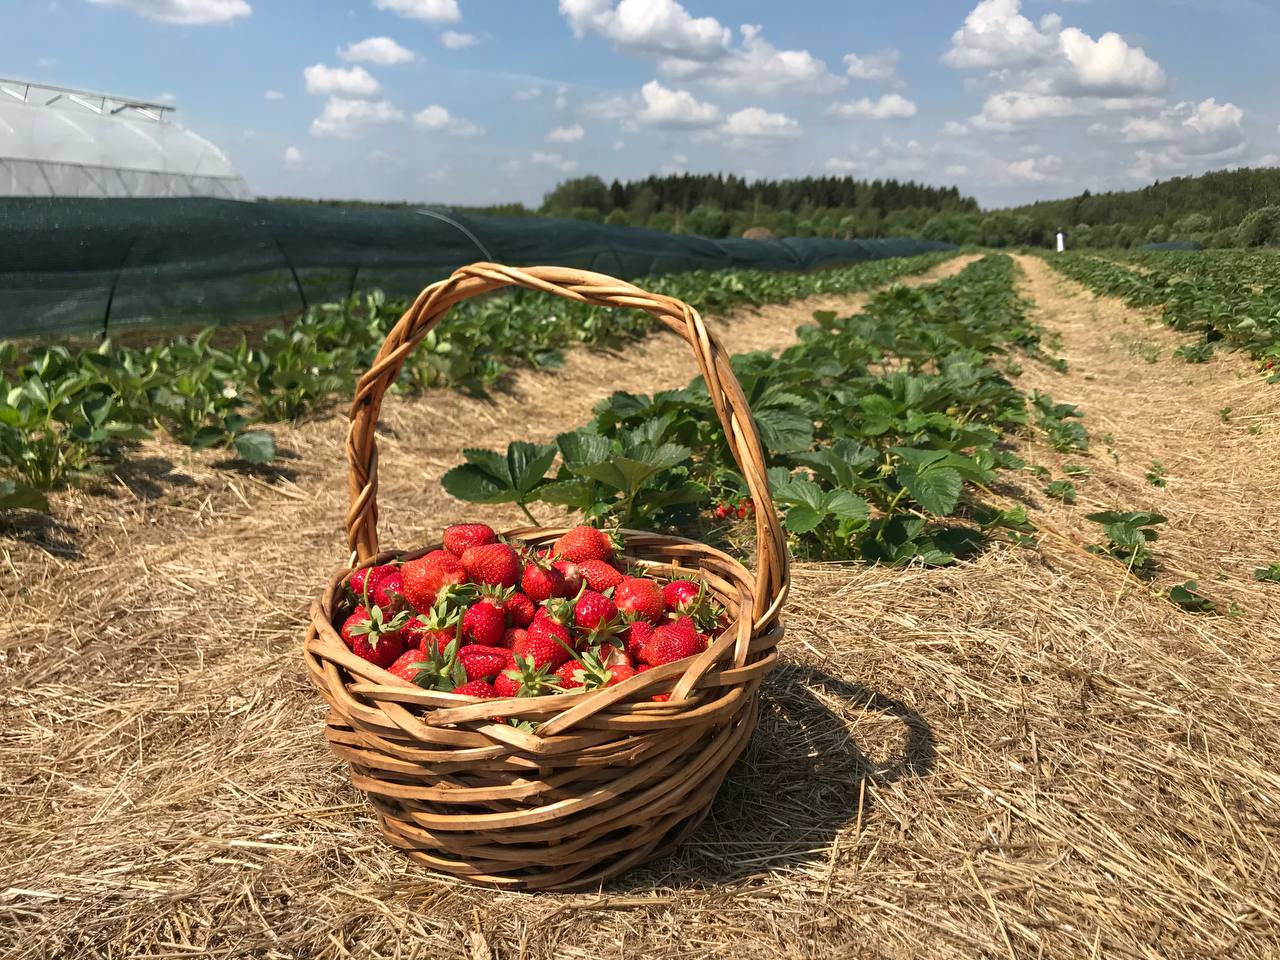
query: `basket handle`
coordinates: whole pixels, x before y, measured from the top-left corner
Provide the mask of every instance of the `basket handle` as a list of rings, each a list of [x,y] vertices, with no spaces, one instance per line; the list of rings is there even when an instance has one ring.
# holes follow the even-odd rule
[[[509,285],[522,286],[591,305],[643,309],[684,339],[692,349],[728,443],[728,447],[745,480],[756,509],[757,559],[754,620],[759,620],[772,606],[789,578],[785,540],[768,486],[764,451],[744,393],[717,338],[706,327],[697,311],[680,300],[651,293],[606,275],[569,268],[546,266],[516,268],[482,262],[458,269],[452,275],[425,288],[389,332],[370,369],[357,381],[347,440],[350,504],[346,522],[349,545],[362,563],[378,553],[377,520],[378,459],[375,432],[384,393],[397,379],[406,357],[456,303]]]

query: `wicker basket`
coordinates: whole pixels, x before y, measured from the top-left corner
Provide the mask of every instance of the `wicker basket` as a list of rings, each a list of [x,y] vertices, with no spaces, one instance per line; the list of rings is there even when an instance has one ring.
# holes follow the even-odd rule
[[[384,394],[419,341],[457,302],[513,284],[582,302],[646,310],[689,342],[734,456],[756,505],[758,568],[753,575],[727,554],[690,540],[626,530],[626,560],[660,575],[701,578],[726,608],[732,624],[703,654],[653,669],[604,690],[505,700],[484,700],[421,689],[352,654],[336,631],[346,570],[334,575],[312,609],[304,656],[312,679],[331,706],[325,736],[332,750],[350,764],[352,783],[369,796],[387,838],[423,865],[473,882],[512,888],[569,890],[594,886],[679,843],[701,823],[725,775],[746,744],[756,723],[760,682],[775,663],[789,576],[785,542],[767,487],[762,447],[743,392],[718,341],[688,305],[600,274],[555,267],[512,268],[479,262],[424,290],[389,334],[371,369],[358,381],[347,442],[351,507],[347,519],[348,540],[361,566],[421,556],[438,545],[409,554],[378,551],[376,425]],[[533,545],[550,544],[563,530],[532,527],[507,531],[505,537]],[[534,733],[489,718],[494,716],[535,721]],[[652,696],[669,691],[668,702],[653,702]]]

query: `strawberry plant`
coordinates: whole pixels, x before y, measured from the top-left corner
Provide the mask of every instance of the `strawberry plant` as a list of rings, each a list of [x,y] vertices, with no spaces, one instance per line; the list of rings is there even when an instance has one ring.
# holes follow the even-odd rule
[[[0,480],[6,483],[0,508],[43,501],[23,491],[47,489],[111,464],[133,442],[157,428],[194,449],[227,447],[244,460],[263,464],[276,456],[272,434],[252,428],[263,422],[296,419],[352,390],[357,375],[370,366],[388,331],[406,307],[375,291],[313,308],[288,326],[271,329],[252,344],[244,336],[228,348],[214,345],[214,329],[140,349],[117,347],[106,341],[94,348],[74,350],[58,344],[26,356],[13,344],[0,343],[0,462]],[[408,393],[445,385],[482,392],[517,366],[552,367],[561,361],[563,348],[578,342],[622,342],[649,334],[655,321],[642,311],[616,311],[552,299],[533,291],[515,290],[458,305],[440,328],[431,330],[407,360],[395,390]],[[929,268],[948,255],[933,254],[915,258],[875,261],[817,273],[774,274],[748,270],[676,274],[638,281],[647,288],[713,309],[783,301],[817,293],[849,293]],[[637,483],[655,492],[667,484],[640,478],[630,466],[624,475],[590,463],[587,449],[559,482],[580,481],[577,487],[556,487],[575,504],[585,482],[610,490],[623,512],[651,513],[650,501],[636,497]],[[486,479],[484,463],[465,477],[472,493],[526,504],[528,492],[492,462],[497,472]],[[763,425],[776,443],[797,423],[793,397],[759,396]],[[669,509],[692,491],[666,493]],[[639,450],[640,462],[655,453]]]
[[[1272,563],[1266,567],[1258,568],[1253,571],[1253,580],[1261,582],[1265,582],[1280,583],[1280,563]]]
[[[1006,375],[1014,350],[1042,359],[1038,330],[1026,319],[1026,305],[1014,292],[1012,261],[994,256],[969,266],[957,276],[920,288],[893,287],[870,299],[863,314],[843,318],[823,311],[798,332],[798,342],[777,356],[761,353],[733,357],[732,365],[750,401],[767,455],[772,488],[796,554],[823,558],[943,564],[972,551],[985,535],[1003,529],[1020,538],[1029,528],[1024,515],[984,509],[974,493],[992,483],[998,471],[1025,465],[1000,443],[1006,433],[1026,428],[1029,402]],[[528,478],[528,497],[574,508],[591,518],[666,530],[690,528],[698,515],[746,520],[745,489],[724,443],[703,381],[698,377],[687,388],[646,396],[618,393],[597,405],[593,422],[558,439],[558,464],[552,476]],[[1038,397],[1040,414],[1078,426],[1079,411]],[[451,473],[446,488],[467,500],[484,494],[459,487],[460,474]]]
[[[1046,485],[1043,492],[1049,496],[1062,501],[1067,504],[1075,503],[1077,496],[1076,486],[1068,480],[1055,480]]]
[[[1091,552],[1113,557],[1124,563],[1129,571],[1143,577],[1150,575],[1154,569],[1153,558],[1148,548],[1149,544],[1158,539],[1158,532],[1152,528],[1157,525],[1166,522],[1167,518],[1155,512],[1134,512],[1104,511],[1087,515],[1085,519],[1102,525],[1106,539],[1104,543],[1086,548]]]
[[[1215,607],[1212,601],[1199,591],[1196,581],[1189,580],[1181,584],[1175,585],[1170,588],[1167,595],[1170,601],[1185,610],[1192,612],[1215,612]]]

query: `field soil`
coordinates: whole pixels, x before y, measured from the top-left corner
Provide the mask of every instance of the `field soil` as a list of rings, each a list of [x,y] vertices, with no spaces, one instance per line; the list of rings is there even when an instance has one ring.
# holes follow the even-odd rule
[[[0,955],[11,957],[240,957],[623,958],[1280,957],[1280,587],[1251,580],[1252,569],[1280,560],[1280,393],[1233,353],[1193,366],[1169,357],[1181,337],[1022,256],[1023,287],[1067,372],[1027,359],[1022,381],[1082,408],[1091,450],[1066,456],[1031,438],[1018,441],[1020,455],[1062,477],[1065,463],[1089,467],[1073,506],[1043,495],[1044,480],[1022,472],[992,493],[998,503],[1024,502],[1039,531],[1035,547],[997,541],[972,561],[943,569],[797,563],[781,665],[767,681],[759,728],[698,833],[678,851],[588,895],[556,896],[487,892],[426,873],[381,841],[369,809],[320,741],[324,710],[300,667],[306,608],[327,573],[346,561],[340,525],[347,505],[341,410],[277,431],[284,465],[255,472],[156,441],[99,487],[59,495],[52,519],[9,522],[0,539]],[[559,371],[519,372],[488,399],[442,391],[386,404],[379,441],[383,543],[412,547],[463,516],[519,526],[518,510],[453,502],[437,484],[465,447],[550,439],[615,389],[643,392],[686,384],[694,366],[674,337],[659,335],[621,352],[572,351]],[[1084,514],[1107,508],[1164,512],[1156,576],[1148,586],[1084,548],[1099,536]],[[814,309],[855,310],[865,298],[828,298],[738,313],[713,323],[730,350],[781,349]],[[1222,612],[1186,613],[1161,593],[1194,578]],[[1167,469],[1163,489],[1145,479],[1154,459]],[[959,257],[917,282],[958,271]]]

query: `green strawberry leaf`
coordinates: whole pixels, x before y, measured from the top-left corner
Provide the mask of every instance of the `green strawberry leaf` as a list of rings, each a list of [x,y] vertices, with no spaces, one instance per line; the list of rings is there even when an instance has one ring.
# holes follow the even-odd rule
[[[1190,612],[1213,612],[1215,608],[1213,602],[1199,592],[1196,581],[1189,580],[1182,584],[1171,587],[1168,593],[1168,597],[1173,603]]]
[[[28,509],[48,513],[50,509],[50,505],[44,493],[32,487],[20,484],[16,481],[9,479],[0,480],[0,509]]]
[[[898,480],[918,503],[930,512],[939,516],[948,516],[957,508],[963,484],[963,478],[956,469],[949,467],[927,466],[922,469],[908,462],[899,465],[896,472]]]
[[[276,447],[273,435],[265,431],[247,431],[236,436],[233,442],[234,447],[240,457],[247,462],[255,464],[267,464],[276,458]]]

